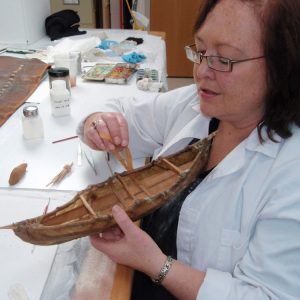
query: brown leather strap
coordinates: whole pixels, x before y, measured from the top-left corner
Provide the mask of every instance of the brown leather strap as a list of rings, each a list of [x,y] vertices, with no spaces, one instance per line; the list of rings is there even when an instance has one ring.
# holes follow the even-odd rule
[[[45,63],[37,59],[24,59],[7,56],[0,56],[0,126],[2,126],[6,121],[28,98],[35,90],[39,84],[49,66]]]

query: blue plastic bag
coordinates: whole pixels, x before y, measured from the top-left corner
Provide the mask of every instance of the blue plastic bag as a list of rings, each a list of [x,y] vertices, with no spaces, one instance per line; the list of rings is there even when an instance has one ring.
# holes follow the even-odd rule
[[[133,53],[127,54],[122,56],[122,59],[126,62],[134,64],[138,63],[146,59],[146,56],[142,54],[139,54],[135,52],[131,52]]]

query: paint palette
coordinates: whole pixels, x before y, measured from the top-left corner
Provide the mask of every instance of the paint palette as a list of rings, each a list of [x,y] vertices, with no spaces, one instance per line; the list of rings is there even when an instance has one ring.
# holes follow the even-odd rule
[[[83,79],[87,80],[91,80],[100,81],[107,83],[120,84],[126,84],[127,82],[130,78],[136,71],[136,65],[134,64],[120,63],[118,64],[97,64],[93,67],[84,75],[83,74]]]
[[[82,76],[83,79],[87,80],[104,81],[107,74],[111,72],[111,71],[115,66],[115,64],[96,64],[95,66],[90,69],[87,73]]]

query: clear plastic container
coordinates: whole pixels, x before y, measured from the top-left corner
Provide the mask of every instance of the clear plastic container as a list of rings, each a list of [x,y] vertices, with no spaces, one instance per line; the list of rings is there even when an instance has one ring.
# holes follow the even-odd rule
[[[70,86],[72,87],[76,86],[77,78],[77,67],[78,55],[72,54],[67,54],[69,55],[63,54],[56,54],[58,55],[54,55],[53,60],[54,58],[54,63],[56,68],[59,67],[67,68],[69,70]]]
[[[82,56],[80,51],[71,51],[70,54],[70,56],[75,56],[77,61],[77,75],[81,75],[82,73]]]
[[[34,105],[30,105],[23,108],[22,124],[23,130],[23,134],[24,138],[29,140],[32,139],[39,139],[43,138],[44,134],[43,123],[41,118],[39,114],[38,107]]]

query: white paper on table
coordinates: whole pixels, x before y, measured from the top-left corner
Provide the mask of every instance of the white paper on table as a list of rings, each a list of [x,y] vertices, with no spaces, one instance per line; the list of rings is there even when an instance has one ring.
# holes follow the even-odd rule
[[[37,246],[24,242],[15,235],[12,230],[0,230],[0,282],[0,299],[3,300],[9,299],[8,292],[11,287],[17,285],[21,285],[25,290],[30,300],[38,300],[41,294],[48,275],[56,252],[57,246]],[[33,197],[26,195],[27,192],[20,192],[19,195],[14,194],[9,191],[0,190],[0,207],[1,215],[0,226],[6,225],[42,214],[48,202],[48,197],[35,197],[32,191]],[[49,210],[53,210],[57,206],[62,205],[64,201],[60,201],[56,199],[50,201]]]

